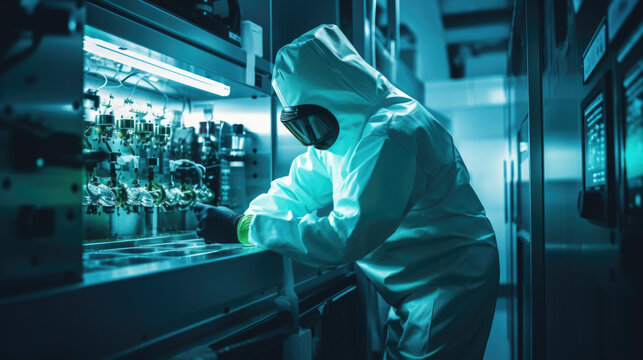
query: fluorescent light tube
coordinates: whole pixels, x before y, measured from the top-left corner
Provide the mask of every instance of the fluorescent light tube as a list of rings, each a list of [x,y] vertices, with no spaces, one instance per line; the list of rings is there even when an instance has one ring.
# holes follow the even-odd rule
[[[84,50],[95,55],[109,59],[132,67],[145,72],[195,88],[221,96],[229,96],[230,92],[230,87],[226,85],[208,78],[201,76],[165,63],[137,53],[102,40],[85,36],[84,39]]]

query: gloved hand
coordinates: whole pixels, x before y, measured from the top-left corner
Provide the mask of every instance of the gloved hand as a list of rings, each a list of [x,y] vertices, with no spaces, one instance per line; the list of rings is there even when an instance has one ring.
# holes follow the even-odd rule
[[[243,215],[236,213],[230,209],[222,206],[213,206],[200,203],[196,203],[193,208],[199,222],[197,229],[197,235],[204,238],[206,243],[238,243],[237,232],[237,226]]]

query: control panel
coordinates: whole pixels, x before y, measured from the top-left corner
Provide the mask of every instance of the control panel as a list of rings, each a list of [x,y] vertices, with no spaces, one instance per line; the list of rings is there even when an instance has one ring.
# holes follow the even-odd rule
[[[583,143],[583,187],[579,194],[578,207],[580,216],[596,224],[606,226],[612,226],[614,222],[614,198],[613,194],[614,188],[613,151],[611,109],[610,88],[609,84],[610,74],[606,73],[603,78],[598,80],[596,86],[587,96],[581,105]]]

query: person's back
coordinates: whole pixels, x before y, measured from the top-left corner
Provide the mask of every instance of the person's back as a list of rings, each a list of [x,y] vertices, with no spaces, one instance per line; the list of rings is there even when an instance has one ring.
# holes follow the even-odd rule
[[[497,271],[498,264],[496,243],[493,230],[483,208],[469,182],[469,174],[449,134],[433,117],[427,110],[413,99],[395,89],[380,112],[384,118],[388,118],[389,136],[407,148],[408,152],[416,157],[421,173],[416,181],[422,184],[415,188],[422,189],[417,195],[417,201],[403,219],[396,231],[382,244],[357,263],[381,293],[388,303],[395,306],[404,297],[427,286],[450,285],[478,287],[490,281],[497,284],[497,275],[490,277],[490,272]],[[400,190],[392,188],[387,191],[395,192]],[[381,114],[375,114],[374,118],[379,119]],[[390,176],[400,176],[394,172]]]
[[[483,207],[470,185],[468,172],[449,134],[423,106],[391,85],[390,89],[360,135],[361,139],[386,137],[405,148],[407,156],[416,158],[418,170],[412,184],[414,203],[397,228],[384,242],[356,263],[392,308],[389,316],[387,350],[389,359],[433,354],[432,358],[482,358],[493,315],[499,276],[497,247],[494,233]],[[322,151],[318,156],[326,168],[333,184],[345,184],[351,157]],[[395,177],[406,176],[405,172],[392,168],[390,172],[379,175],[382,183],[396,184]],[[392,187],[384,190],[394,194],[405,190]],[[387,203],[374,203],[373,206],[386,207]],[[376,231],[379,225],[374,222],[373,226]]]
[[[482,359],[495,308],[499,271],[495,236],[484,209],[470,185],[468,172],[450,136],[425,108],[403,94],[390,97],[391,104],[380,110],[390,119],[391,134],[396,134],[397,141],[407,147],[410,154],[415,154],[423,175],[417,180],[424,189],[395,232],[377,248],[356,263],[392,308],[389,315],[387,341],[387,359],[428,356],[432,359]],[[391,187],[392,193],[399,190]]]

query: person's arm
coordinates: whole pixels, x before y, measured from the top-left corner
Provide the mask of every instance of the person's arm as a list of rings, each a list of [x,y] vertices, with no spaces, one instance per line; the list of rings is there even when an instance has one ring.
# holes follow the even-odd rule
[[[314,266],[324,266],[337,265],[358,260],[373,250],[391,236],[416,201],[415,189],[423,188],[424,177],[420,176],[415,155],[410,153],[397,143],[384,136],[374,136],[361,139],[348,165],[348,175],[343,184],[335,184],[335,191],[333,195],[334,210],[327,216],[321,218],[310,212],[302,215],[298,211],[284,217],[283,208],[275,216],[269,212],[255,214],[248,222],[250,241],[260,246],[280,253],[300,262]],[[310,182],[307,186],[314,187]]]
[[[324,165],[312,148],[294,159],[290,169],[289,175],[273,181],[267,193],[258,196],[250,203],[246,215],[252,215],[269,214],[272,218],[290,219],[299,217],[330,205],[332,201],[332,185]]]
[[[239,242],[245,244],[252,244],[248,237],[250,223],[255,215],[268,214],[274,218],[289,219],[300,217],[331,204],[332,198],[332,187],[324,165],[315,152],[310,149],[305,153],[300,155],[293,162],[288,176],[273,181],[268,192],[259,196],[253,200],[245,214],[238,214],[224,206],[211,206],[198,203],[193,207],[199,223],[197,230],[197,235],[204,238],[206,243],[230,243]]]

